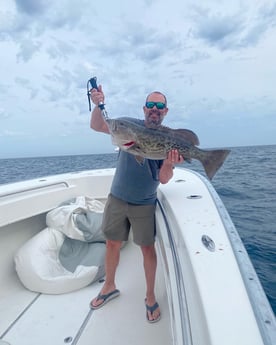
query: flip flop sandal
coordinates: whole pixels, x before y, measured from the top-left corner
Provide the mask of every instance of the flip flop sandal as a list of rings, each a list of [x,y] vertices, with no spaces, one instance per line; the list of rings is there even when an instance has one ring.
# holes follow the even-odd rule
[[[153,317],[153,313],[159,306],[160,305],[156,302],[153,306],[150,306],[146,304],[145,303],[146,307],[146,313],[147,321],[150,323],[154,323],[159,321],[161,317],[161,314],[159,314],[159,315],[156,319],[150,320],[148,314],[149,311]]]
[[[103,306],[111,300],[119,296],[120,295],[120,291],[117,289],[116,289],[111,292],[107,294],[100,294],[100,292],[96,298],[96,301],[102,300],[104,301],[100,304],[96,306],[95,306],[91,303],[95,300],[93,299],[90,303],[90,308],[94,310],[101,308]]]

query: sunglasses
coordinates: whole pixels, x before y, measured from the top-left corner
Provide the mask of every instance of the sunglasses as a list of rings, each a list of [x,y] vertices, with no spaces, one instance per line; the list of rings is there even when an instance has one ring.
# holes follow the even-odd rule
[[[161,102],[146,102],[145,105],[148,109],[152,109],[155,105],[157,109],[162,109],[166,108],[166,104]]]

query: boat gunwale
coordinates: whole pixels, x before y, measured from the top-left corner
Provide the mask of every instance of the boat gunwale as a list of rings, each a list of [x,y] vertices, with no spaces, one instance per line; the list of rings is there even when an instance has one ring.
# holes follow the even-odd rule
[[[247,251],[235,226],[227,210],[214,187],[204,176],[194,171],[191,172],[196,175],[204,182],[216,206],[232,248],[249,298],[252,306],[255,317],[263,339],[265,345],[272,345],[276,344],[276,319],[271,306],[258,276]]]

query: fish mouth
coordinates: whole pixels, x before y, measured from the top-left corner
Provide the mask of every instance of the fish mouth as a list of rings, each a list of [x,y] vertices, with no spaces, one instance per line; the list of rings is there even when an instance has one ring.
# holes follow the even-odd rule
[[[122,145],[128,148],[134,145],[136,143],[134,141],[130,141],[125,143]]]

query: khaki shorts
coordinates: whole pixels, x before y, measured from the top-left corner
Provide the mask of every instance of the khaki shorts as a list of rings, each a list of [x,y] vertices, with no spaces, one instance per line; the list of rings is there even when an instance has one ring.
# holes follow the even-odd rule
[[[127,241],[129,236],[130,226],[132,229],[134,242],[138,245],[148,246],[154,244],[155,240],[155,205],[133,205],[116,198],[110,194],[108,197],[105,208],[102,226],[103,232],[107,240],[122,241]]]

